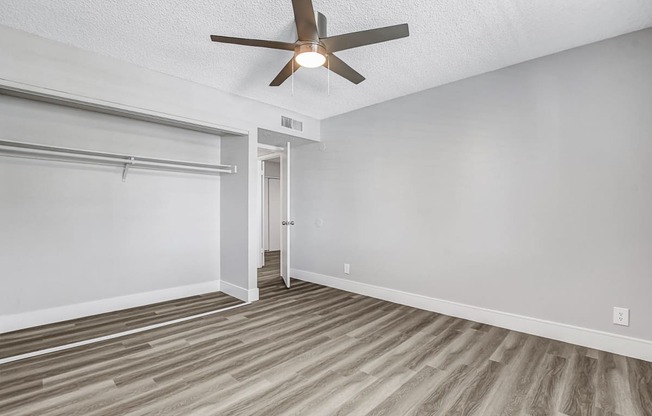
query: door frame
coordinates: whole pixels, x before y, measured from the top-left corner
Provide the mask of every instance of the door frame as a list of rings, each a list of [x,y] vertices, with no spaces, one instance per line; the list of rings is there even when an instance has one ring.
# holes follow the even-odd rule
[[[262,156],[257,156],[257,163],[262,164],[262,174],[259,168],[258,176],[258,231],[258,258],[257,267],[260,268],[264,267],[265,263],[265,254],[263,238],[265,234],[263,228],[265,223],[264,218],[264,210],[263,205],[265,202],[265,187],[264,166],[264,160],[280,159],[285,148],[276,146],[267,145],[259,143],[258,148],[274,151],[273,152]]]

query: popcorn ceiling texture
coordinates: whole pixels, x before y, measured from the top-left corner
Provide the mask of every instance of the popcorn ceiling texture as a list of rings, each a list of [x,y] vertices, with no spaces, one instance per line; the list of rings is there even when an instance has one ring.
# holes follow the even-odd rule
[[[133,1],[111,0],[0,0],[0,24],[5,25],[185,79],[322,119],[401,96],[557,52],[652,26],[652,0],[584,0],[562,1],[538,0],[314,0],[314,8],[327,16],[330,35],[408,22],[411,34],[409,38],[342,52],[337,54],[368,79],[357,87],[333,73],[330,77],[330,97],[327,92],[327,72],[324,68],[299,70],[295,76],[293,96],[290,79],[278,89],[267,86],[291,56],[291,52],[213,43],[208,36],[212,34],[289,41],[295,40],[291,0],[246,1],[237,0],[147,0]]]

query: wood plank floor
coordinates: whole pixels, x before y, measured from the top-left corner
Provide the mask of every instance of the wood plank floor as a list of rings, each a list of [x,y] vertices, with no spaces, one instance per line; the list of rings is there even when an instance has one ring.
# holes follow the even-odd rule
[[[259,282],[267,281],[271,279],[278,279],[280,274],[280,251],[270,251],[265,253],[265,267],[258,269],[258,278]]]
[[[159,323],[212,311],[244,303],[240,300],[220,292],[205,294],[102,314],[66,321],[0,334],[0,358],[4,358],[94,338],[106,335],[114,334]]]
[[[261,301],[215,315],[106,342],[0,366],[0,415],[8,415],[365,415],[619,415],[623,416],[652,415],[652,363],[628,358],[402,306],[296,280],[291,289],[285,289],[279,277],[269,272],[274,262],[268,262],[267,277],[261,280]]]

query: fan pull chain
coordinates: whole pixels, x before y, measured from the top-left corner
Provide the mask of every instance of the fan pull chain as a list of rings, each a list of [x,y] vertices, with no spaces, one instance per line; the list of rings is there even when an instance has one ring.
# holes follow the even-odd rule
[[[291,62],[292,62],[292,67],[291,84],[291,95],[293,98],[294,94],[294,60],[294,56]]]
[[[330,57],[328,57],[327,60],[327,95],[330,96]]]

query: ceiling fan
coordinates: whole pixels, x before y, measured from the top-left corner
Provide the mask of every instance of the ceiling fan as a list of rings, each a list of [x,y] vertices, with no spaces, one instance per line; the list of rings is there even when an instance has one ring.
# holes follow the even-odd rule
[[[408,24],[403,24],[328,37],[326,31],[326,17],[320,13],[315,13],[313,7],[312,0],[292,0],[298,40],[293,43],[212,35],[211,40],[216,42],[294,51],[294,55],[271,83],[270,86],[279,86],[295,72],[300,67],[313,68],[324,66],[355,84],[362,82],[365,78],[339,58],[332,53],[336,52],[401,38],[409,36]]]

